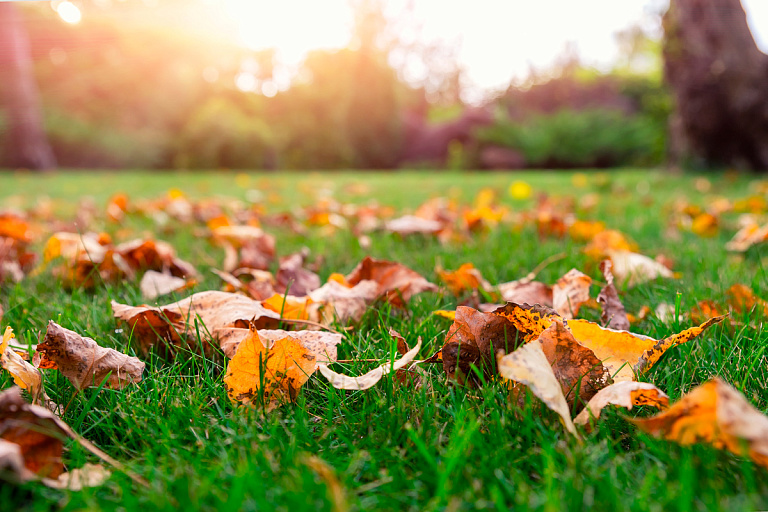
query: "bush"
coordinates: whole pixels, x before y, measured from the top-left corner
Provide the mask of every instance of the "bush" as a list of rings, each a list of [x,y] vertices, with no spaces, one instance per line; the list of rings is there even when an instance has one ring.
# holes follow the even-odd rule
[[[638,165],[651,165],[659,163],[663,156],[663,143],[659,148],[659,137],[664,137],[654,120],[646,116],[626,114],[617,110],[599,109],[576,110],[564,109],[551,114],[533,115],[524,121],[514,121],[506,117],[496,121],[493,126],[480,130],[479,138],[482,143],[497,145],[517,150],[523,154],[528,166],[557,168],[580,167],[604,167]]]

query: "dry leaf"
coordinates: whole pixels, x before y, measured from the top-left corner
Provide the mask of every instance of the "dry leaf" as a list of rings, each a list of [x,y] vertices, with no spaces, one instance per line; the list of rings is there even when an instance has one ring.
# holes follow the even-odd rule
[[[433,235],[437,234],[443,230],[445,226],[443,223],[437,221],[411,215],[407,215],[387,221],[384,226],[387,231],[403,236],[415,234],[426,234]]]
[[[3,334],[2,340],[0,343],[0,363],[12,376],[16,385],[28,391],[34,404],[40,401],[45,395],[43,388],[42,377],[38,369],[26,361],[13,350],[9,345],[11,339],[15,338],[12,328],[8,325]]]
[[[612,382],[610,374],[591,349],[585,347],[578,342],[560,320],[555,320],[553,324],[542,332],[538,340],[555,376],[560,384],[570,408],[576,401],[585,402],[589,400]]]
[[[606,285],[601,291],[598,296],[597,301],[602,307],[601,322],[605,327],[618,330],[629,330],[630,324],[625,309],[618,296],[618,293],[614,284],[614,278],[611,269],[612,265],[611,260],[603,260],[600,265],[600,269],[606,281]]]
[[[171,245],[166,242],[158,240],[146,240],[138,239],[120,244],[114,248],[114,252],[120,255],[125,262],[135,271],[148,270],[153,270],[164,273],[168,273],[176,277],[189,278],[196,277],[198,274],[195,268],[189,263],[177,257],[175,251]]]
[[[648,405],[663,409],[669,405],[669,397],[662,391],[651,383],[624,381],[607,386],[590,399],[587,405],[574,419],[574,423],[578,425],[588,425],[591,418],[598,419],[603,408],[609,405],[615,405],[631,410],[633,406]]]
[[[454,322],[447,333],[445,343],[442,349],[442,356],[444,369],[449,378],[455,379],[464,384],[467,379],[474,384],[478,384],[478,377],[471,368],[473,365],[481,371],[485,378],[489,378],[496,374],[496,367],[495,356],[498,349],[508,353],[521,344],[523,340],[515,326],[508,318],[495,312],[485,313],[469,307],[459,306],[456,310]]]
[[[725,246],[728,251],[740,252],[744,252],[754,245],[760,244],[768,240],[768,224],[761,226],[755,222],[749,222],[743,226]]]
[[[207,291],[194,294],[187,298],[165,306],[155,307],[145,306],[130,306],[111,301],[115,318],[127,323],[134,338],[138,340],[142,353],[146,354],[158,342],[164,343],[163,348],[172,350],[177,347],[189,346],[198,347],[197,335],[198,329],[202,337],[216,329],[226,327],[248,327],[253,320],[257,328],[275,328],[279,326],[280,319],[278,314],[263,307],[259,302],[238,294],[215,291]],[[207,350],[207,345],[203,343],[203,349]]]
[[[261,303],[264,307],[280,315],[283,319],[306,320],[318,321],[319,319],[317,312],[319,304],[315,304],[309,297],[298,297],[291,295],[285,295],[275,294]]]
[[[558,280],[552,289],[552,301],[553,307],[563,319],[572,319],[577,315],[581,305],[589,301],[590,299],[589,291],[592,281],[590,277],[575,269],[572,269]]]
[[[399,370],[407,366],[413,361],[421,347],[421,339],[419,338],[416,346],[400,358],[392,363],[388,362],[358,377],[353,377],[337,373],[329,369],[325,364],[321,363],[317,365],[320,371],[333,387],[337,389],[356,390],[362,390],[370,388],[380,381],[383,376],[393,371]]]
[[[106,378],[106,387],[113,389],[122,389],[127,385],[141,381],[145,364],[138,359],[98,345],[93,339],[82,336],[73,331],[64,328],[50,320],[44,342],[38,345],[37,351],[42,357],[40,365],[46,368],[57,368],[78,389],[100,386]]]
[[[570,417],[569,407],[563,394],[561,386],[557,379],[539,342],[532,342],[524,345],[513,352],[502,357],[499,362],[499,373],[502,377],[523,384],[536,396],[560,416],[561,420],[568,431],[578,438],[578,434]]]
[[[607,255],[613,263],[613,273],[618,281],[624,283],[630,287],[661,277],[670,278],[674,277],[673,272],[660,263],[644,255],[626,251],[608,251]]]
[[[267,412],[272,411],[284,402],[295,401],[299,390],[314,372],[318,365],[316,356],[295,339],[289,336],[277,340],[268,348],[261,340],[257,330],[251,326],[249,334],[240,344],[234,356],[229,362],[224,380],[228,395],[232,401],[251,406],[257,406],[263,402]]]
[[[59,489],[64,489],[72,491],[79,491],[86,487],[96,487],[101,485],[109,479],[111,472],[99,464],[86,463],[83,467],[61,474],[56,479],[44,478],[41,480],[43,484],[49,487]]]
[[[367,310],[369,305],[378,297],[379,286],[375,281],[364,280],[351,287],[345,286],[337,281],[329,278],[328,282],[319,288],[309,293],[309,298],[314,301],[323,305],[322,312],[323,320],[327,322],[336,321],[343,325],[358,322]]]
[[[582,320],[574,320],[568,321],[568,326],[576,339],[583,345],[593,350],[596,355],[610,372],[616,382],[634,380],[635,375],[640,375],[652,367],[670,347],[692,340],[710,326],[723,320],[724,316],[711,319],[697,327],[693,327],[671,336],[660,340],[624,331],[620,331],[603,328],[596,324]]]
[[[399,263],[383,260],[377,260],[367,256],[346,278],[347,283],[353,286],[365,280],[375,281],[379,286],[377,296],[398,307],[403,307],[413,295],[427,291],[435,292],[438,288],[416,272]]]
[[[269,348],[278,340],[286,337],[290,337],[295,339],[310,352],[316,356],[318,362],[331,362],[337,359],[337,346],[342,340],[342,335],[338,333],[306,330],[294,331],[259,329],[257,332],[262,342]],[[214,337],[218,339],[222,350],[228,358],[234,357],[239,345],[249,335],[250,329],[234,328],[221,328],[214,331]]]
[[[650,434],[685,445],[700,442],[707,442],[720,449],[726,449],[738,455],[746,455],[759,465],[768,468],[768,418],[748,402],[742,394],[723,380],[716,378],[695,388],[667,410],[651,418],[630,420],[641,430]]]
[[[279,267],[276,277],[275,291],[280,294],[284,294],[288,293],[298,297],[305,296],[310,292],[320,287],[321,282],[319,276],[313,272],[303,267],[308,252],[307,250],[281,258]]]
[[[499,284],[497,287],[503,300],[507,302],[513,302],[519,304],[538,304],[542,306],[553,307],[553,292],[552,287],[540,282],[525,278],[520,280]]]
[[[459,296],[464,292],[481,289],[486,291],[490,291],[492,287],[482,276],[479,270],[475,268],[472,263],[464,263],[455,271],[446,271],[438,267],[436,272],[440,278],[454,295]]]
[[[195,284],[193,280],[189,282],[184,279],[152,270],[149,270],[144,273],[139,286],[144,299],[151,300],[163,295],[169,294],[169,293],[182,291]]]

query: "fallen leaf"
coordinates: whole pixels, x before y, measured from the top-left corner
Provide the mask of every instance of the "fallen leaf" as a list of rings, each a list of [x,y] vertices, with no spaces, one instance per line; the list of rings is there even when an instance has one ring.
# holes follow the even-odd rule
[[[99,464],[86,463],[82,468],[78,468],[68,472],[63,473],[55,479],[47,478],[41,479],[42,483],[48,487],[58,489],[64,489],[72,491],[79,491],[86,487],[96,487],[101,485],[109,479],[111,472]]]
[[[669,405],[669,397],[662,391],[652,384],[643,382],[623,381],[605,387],[589,400],[586,407],[575,417],[574,423],[578,425],[588,425],[591,419],[598,419],[602,410],[609,405],[615,405],[631,410],[633,406],[648,405],[663,409]]]
[[[472,263],[464,263],[455,271],[446,271],[439,267],[435,270],[439,277],[453,294],[457,296],[461,295],[463,292],[481,289],[487,291],[491,291],[491,286],[482,276],[479,270],[475,268]]]
[[[321,283],[319,276],[313,272],[303,267],[308,251],[304,251],[281,258],[278,271],[275,277],[276,280],[275,291],[280,294],[284,294],[288,293],[295,296],[305,296],[310,292],[320,287]]]
[[[700,442],[707,442],[720,449],[726,449],[737,455],[747,456],[759,465],[768,468],[768,418],[748,402],[742,394],[723,380],[716,378],[695,388],[667,410],[651,418],[630,420],[641,430],[650,434],[685,445]]]
[[[563,394],[570,407],[576,402],[585,402],[589,400],[612,382],[610,374],[592,350],[580,344],[573,336],[569,329],[559,320],[555,320],[552,325],[542,332],[538,340],[556,378],[561,386]]]
[[[768,224],[761,226],[755,222],[747,222],[724,247],[729,251],[740,252],[744,252],[753,246],[765,242],[768,238]]]
[[[151,348],[160,342],[163,349],[173,351],[180,347],[198,347],[197,333],[199,328],[201,335],[212,333],[215,329],[225,327],[248,327],[253,321],[257,328],[275,328],[279,326],[280,319],[278,314],[263,307],[259,302],[239,294],[215,291],[207,291],[194,294],[182,300],[165,306],[153,307],[145,305],[139,306],[129,306],[112,301],[112,307],[115,318],[128,324],[131,333],[138,342],[142,353],[147,354]],[[203,343],[203,349],[207,350],[207,344]]]
[[[660,340],[628,332],[603,328],[596,324],[582,320],[570,320],[567,325],[577,340],[583,345],[593,350],[596,355],[610,372],[615,382],[634,380],[635,375],[641,375],[652,367],[668,349],[675,345],[684,343],[693,339],[703,332],[708,327],[723,320],[724,317],[715,317],[697,327],[693,327],[671,336]]]
[[[456,311],[454,322],[447,333],[442,351],[443,367],[448,377],[464,383],[468,380],[474,383],[478,384],[478,376],[472,371],[471,366],[476,366],[487,380],[496,374],[496,364],[495,357],[498,350],[509,352],[521,344],[523,340],[514,324],[504,315],[496,312],[486,313],[464,306],[459,306]]]
[[[352,286],[346,286],[330,278],[327,283],[308,294],[309,298],[315,302],[321,304],[323,320],[327,322],[336,321],[343,325],[360,321],[370,304],[375,301],[379,293],[379,284],[373,281],[363,280]]]
[[[661,277],[670,278],[675,278],[674,273],[662,264],[644,255],[626,251],[608,251],[607,255],[613,263],[613,272],[617,280],[623,283],[630,287]]]
[[[389,302],[396,307],[403,307],[413,295],[428,291],[433,292],[437,291],[437,287],[426,280],[423,276],[399,263],[367,257],[346,277],[346,281],[353,286],[365,280],[375,281],[379,286],[377,296]]]
[[[415,234],[427,234],[432,235],[437,234],[443,230],[445,226],[443,223],[433,220],[423,218],[412,215],[406,215],[401,217],[387,221],[384,225],[385,230],[404,236]]]
[[[763,315],[768,315],[768,303],[763,299],[757,297],[750,288],[742,284],[734,284],[727,290],[728,302],[731,307],[738,313],[743,313],[748,312],[755,308]]]
[[[27,390],[32,399],[33,403],[39,402],[45,395],[43,388],[42,377],[38,369],[26,361],[7,345],[15,336],[11,327],[7,326],[4,332],[0,346],[0,363],[12,376],[16,385],[23,389]]]
[[[314,303],[309,297],[298,297],[291,295],[285,295],[275,294],[266,300],[262,301],[262,305],[266,308],[277,313],[280,317],[285,319],[308,320],[318,321],[319,319],[316,313],[319,305]]]
[[[314,372],[318,365],[315,355],[293,338],[289,336],[276,340],[269,348],[263,343],[256,329],[251,327],[249,334],[240,344],[234,356],[229,362],[224,380],[228,395],[233,402],[255,407],[262,403],[268,413],[287,401],[295,401],[299,390]]]
[[[415,358],[422,345],[420,337],[416,346],[400,358],[392,363],[386,363],[358,377],[353,377],[337,373],[329,369],[326,364],[320,362],[317,366],[320,371],[333,387],[337,389],[356,390],[362,390],[370,388],[380,381],[382,377],[392,371],[396,371],[409,365]]]
[[[114,248],[114,252],[120,255],[125,262],[135,271],[152,270],[183,278],[192,278],[199,275],[193,265],[177,257],[175,251],[171,245],[166,242],[158,240],[148,240],[138,239],[119,244]]]
[[[143,298],[149,300],[174,292],[182,291],[194,285],[195,281],[188,281],[182,278],[159,272],[152,270],[147,270],[144,274],[139,285],[140,290]]]
[[[561,385],[558,381],[539,342],[532,342],[524,345],[513,352],[502,357],[499,361],[499,374],[504,378],[523,384],[548,407],[559,415],[564,426],[574,436],[579,437],[571,418],[568,405],[562,391]]]
[[[122,389],[130,384],[141,382],[145,364],[138,359],[121,353],[115,350],[99,346],[93,339],[82,336],[51,321],[50,320],[44,341],[36,347],[41,357],[40,366],[48,368],[56,368],[78,389],[100,386],[106,379],[106,387],[113,389]]]
[[[337,359],[337,346],[342,340],[342,335],[338,333],[306,330],[294,331],[260,329],[256,331],[262,341],[269,349],[275,341],[288,337],[294,338],[304,347],[315,356],[319,362],[331,362]],[[228,358],[232,358],[235,354],[239,345],[250,334],[250,329],[236,328],[221,328],[214,331],[214,337],[219,340],[220,346]]]
[[[540,282],[525,278],[520,280],[499,284],[497,287],[502,299],[507,302],[513,302],[519,304],[538,304],[542,306],[553,307],[553,292],[552,287]]]
[[[600,269],[606,281],[606,284],[597,297],[597,302],[602,306],[601,323],[605,326],[611,329],[622,330],[628,330],[630,326],[626,311],[618,296],[618,293],[614,284],[614,278],[611,269],[612,265],[611,260],[603,260],[600,265]]]
[[[258,227],[252,226],[236,226],[222,225],[212,230],[214,244],[224,247],[226,256],[223,267],[225,271],[230,272],[239,268],[248,268],[262,270],[267,270],[275,257],[275,238]]]
[[[582,305],[590,300],[589,290],[592,282],[590,277],[575,269],[572,269],[558,280],[552,289],[552,304],[554,308],[562,318],[569,319],[574,318]]]

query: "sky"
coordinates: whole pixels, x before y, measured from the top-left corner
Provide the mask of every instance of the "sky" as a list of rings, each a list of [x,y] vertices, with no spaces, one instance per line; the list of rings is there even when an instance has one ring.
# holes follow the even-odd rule
[[[658,14],[666,9],[669,0],[388,0],[387,13],[397,15],[409,4],[416,19],[415,26],[421,29],[405,35],[427,41],[443,41],[457,46],[459,62],[470,84],[485,89],[504,88],[511,80],[524,78],[532,67],[542,69],[551,65],[563,52],[567,45],[576,50],[585,64],[607,68],[617,57],[616,32],[638,23],[652,33],[660,33]],[[299,62],[309,48],[343,48],[349,40],[352,17],[348,0],[224,0],[229,14],[237,19],[241,40],[252,48],[278,47],[287,62]],[[758,44],[764,51],[768,51],[768,0],[742,0]]]
[[[442,42],[453,46],[468,87],[483,90],[503,89],[512,81],[522,81],[532,68],[542,70],[551,66],[567,47],[576,51],[584,64],[606,69],[617,59],[616,32],[638,23],[651,33],[660,34],[659,14],[665,10],[669,0],[386,0],[386,13],[392,17],[412,12],[402,38],[425,42]],[[353,19],[349,0],[203,0],[232,20],[241,43],[254,49],[277,48],[280,59],[290,67],[297,66],[309,50],[343,48],[349,44]],[[755,39],[763,51],[768,52],[768,0],[742,0]],[[59,12],[63,19],[79,21],[79,14],[71,1],[54,0],[53,4],[63,4]],[[425,71],[416,63],[409,64],[407,71],[416,78]]]

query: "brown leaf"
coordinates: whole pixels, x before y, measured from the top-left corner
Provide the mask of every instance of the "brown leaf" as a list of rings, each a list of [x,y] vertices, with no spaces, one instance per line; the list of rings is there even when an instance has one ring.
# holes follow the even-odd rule
[[[743,395],[723,380],[717,378],[698,386],[667,410],[651,418],[630,420],[641,430],[656,436],[685,445],[700,442],[707,442],[720,449],[726,449],[738,455],[749,457],[756,463],[768,469],[768,418],[749,403]]]
[[[442,231],[446,226],[442,223],[437,221],[411,215],[407,215],[387,221],[385,224],[385,230],[404,236],[415,234],[435,235]]]
[[[570,417],[569,407],[563,394],[561,385],[558,381],[539,342],[535,341],[524,345],[513,352],[502,357],[499,362],[499,373],[502,377],[525,385],[531,392],[545,403],[548,407],[559,415],[563,424],[570,433],[578,437],[576,430]]]
[[[177,277],[152,270],[149,270],[144,273],[139,286],[143,299],[151,300],[163,295],[184,290],[195,284],[194,281],[187,281],[183,278]]]
[[[82,336],[73,331],[64,328],[50,320],[44,342],[38,345],[37,350],[42,357],[41,365],[51,367],[48,362],[54,363],[56,368],[78,389],[100,386],[105,379],[107,388],[122,389],[129,384],[140,382],[145,364],[138,359],[108,348],[101,347],[93,339]]]
[[[597,301],[602,307],[601,320],[602,325],[612,329],[621,330],[628,330],[630,327],[630,323],[623,305],[618,297],[618,293],[614,284],[614,278],[611,269],[612,264],[610,260],[603,260],[600,265],[600,269],[606,281],[606,286],[603,288],[598,296]]]
[[[158,342],[163,343],[163,349],[173,352],[176,348],[185,346],[198,347],[197,323],[203,336],[221,327],[248,327],[253,320],[257,328],[277,328],[280,321],[279,315],[263,307],[259,302],[238,294],[215,291],[207,291],[194,294],[187,298],[165,306],[158,307],[125,305],[112,301],[112,306],[115,318],[127,323],[134,338],[138,340],[142,353],[146,354]],[[203,344],[204,351],[208,345]]]
[[[538,340],[555,376],[560,384],[570,407],[577,401],[587,401],[612,382],[611,376],[592,350],[580,344],[560,320],[555,320],[553,324],[542,332]]]
[[[301,252],[292,254],[280,259],[280,265],[276,277],[275,291],[280,295],[288,293],[298,297],[305,296],[310,292],[320,287],[321,282],[318,275],[303,267],[308,251]]]
[[[553,307],[553,292],[552,287],[540,282],[525,278],[520,280],[499,284],[497,287],[503,300],[507,302],[513,302],[519,304],[538,304],[548,307]]]
[[[575,269],[572,269],[558,280],[552,289],[552,301],[553,307],[560,315],[563,319],[570,319],[576,316],[581,306],[590,300],[590,296],[589,292],[592,281],[590,277]]]
[[[641,382],[626,381],[613,384],[604,388],[591,398],[587,405],[574,419],[574,423],[578,425],[588,425],[591,418],[598,419],[602,410],[609,405],[616,405],[631,410],[633,406],[648,405],[663,409],[669,405],[669,397],[653,384]]]
[[[86,463],[83,467],[61,474],[56,479],[46,478],[42,479],[42,483],[48,487],[73,491],[79,491],[86,487],[96,487],[101,485],[111,476],[111,472],[99,464]]]
[[[248,225],[242,226],[235,226],[223,225],[212,230],[214,244],[224,247],[227,257],[223,266],[226,271],[231,272],[236,269],[243,268],[262,270],[267,270],[275,258],[275,238],[258,227]]]
[[[471,365],[476,365],[487,379],[496,374],[496,367],[495,356],[498,349],[508,353],[521,344],[523,340],[514,324],[506,317],[495,312],[484,313],[468,307],[460,306],[456,310],[454,322],[449,329],[442,352],[443,366],[445,371],[449,378],[454,378],[463,384],[467,378],[477,385],[477,376],[471,369]]]
[[[62,460],[63,442],[69,435],[69,430],[64,423],[49,411],[41,407],[29,404],[22,398],[19,388],[13,387],[0,393],[0,438],[8,442],[18,445],[21,457],[25,467],[29,472],[41,477],[56,478],[64,472],[64,468]]]
[[[137,239],[120,244],[114,248],[115,253],[119,254],[131,267],[134,271],[151,270],[164,273],[168,273],[176,277],[185,278],[192,278],[198,276],[196,269],[189,263],[177,257],[175,251],[171,245],[163,241]]]
[[[347,287],[335,281],[330,280],[325,284],[309,293],[309,298],[318,303],[323,304],[323,320],[327,322],[336,321],[343,325],[360,321],[370,304],[374,302],[379,292],[379,286],[375,281],[364,280],[351,287]]]
[[[427,291],[433,292],[437,291],[437,287],[426,280],[423,276],[399,263],[383,260],[377,260],[367,256],[346,278],[349,285],[355,285],[365,280],[375,281],[379,286],[378,297],[382,298],[397,307],[403,307],[413,295]]]

